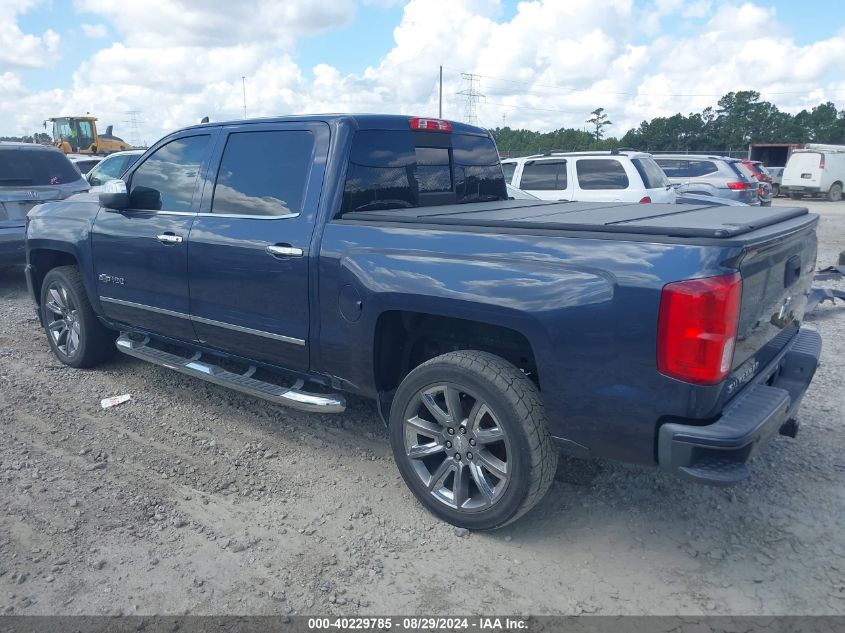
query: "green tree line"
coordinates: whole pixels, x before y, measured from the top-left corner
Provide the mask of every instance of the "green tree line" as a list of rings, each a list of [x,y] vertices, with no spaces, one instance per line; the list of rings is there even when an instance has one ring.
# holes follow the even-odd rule
[[[52,140],[49,134],[36,132],[34,135],[13,137],[11,136],[0,136],[0,141],[18,142],[29,143],[51,144]]]
[[[679,113],[669,117],[659,117],[643,122],[620,138],[602,138],[601,128],[597,129],[598,134],[584,130],[565,128],[545,133],[506,127],[491,130],[501,153],[511,156],[522,156],[554,150],[576,151],[625,147],[646,151],[682,151],[724,153],[746,151],[749,143],[803,143],[810,142],[845,144],[845,109],[839,111],[831,101],[793,115],[779,110],[773,103],[760,100],[760,94],[753,90],[727,93],[717,103],[716,107],[707,107],[701,112],[685,116]],[[604,109],[600,107],[589,122],[592,126],[596,125],[597,112],[603,116]]]

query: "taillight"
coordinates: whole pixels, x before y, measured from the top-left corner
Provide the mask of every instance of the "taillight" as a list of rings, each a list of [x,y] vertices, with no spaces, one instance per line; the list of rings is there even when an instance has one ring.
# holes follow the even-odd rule
[[[415,117],[409,119],[409,124],[412,129],[419,130],[443,132],[452,132],[452,127],[449,121],[439,119],[423,118]]]
[[[751,188],[751,183],[746,181],[734,181],[732,182],[728,182],[727,185],[728,189],[733,190],[743,190]]]
[[[742,282],[739,272],[716,277],[675,282],[663,286],[659,310],[657,348],[657,367],[660,372],[670,377],[686,382],[706,385],[719,383],[730,371],[735,345],[741,298]]]
[[[819,164],[819,169],[824,169],[825,167],[825,156],[823,153],[820,157]]]
[[[652,200],[649,196],[645,196],[639,200],[639,203],[650,203],[653,201]]]

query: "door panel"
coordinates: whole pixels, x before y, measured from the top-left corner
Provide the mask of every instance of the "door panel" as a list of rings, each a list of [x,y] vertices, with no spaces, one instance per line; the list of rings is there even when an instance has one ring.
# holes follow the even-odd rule
[[[204,344],[227,352],[292,369],[307,369],[309,360],[307,344],[309,331],[309,266],[310,246],[323,176],[328,142],[328,127],[323,124],[296,123],[231,127],[222,143],[217,181],[207,183],[202,212],[195,220],[190,235],[188,262],[192,318],[199,340]]]
[[[211,147],[212,133],[170,138],[159,147],[127,177],[131,208],[123,211],[100,209],[91,235],[98,294],[106,316],[134,327],[178,339],[195,342],[196,336],[189,318],[187,251],[189,233],[195,216],[198,184],[207,165]]]

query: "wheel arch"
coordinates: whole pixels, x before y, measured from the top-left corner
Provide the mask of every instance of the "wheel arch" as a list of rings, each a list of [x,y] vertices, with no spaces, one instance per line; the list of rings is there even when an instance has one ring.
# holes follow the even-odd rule
[[[50,270],[62,266],[81,266],[75,253],[69,250],[65,250],[51,246],[31,248],[28,253],[28,263],[32,288],[32,293],[36,304],[40,306],[42,285],[45,277]],[[90,299],[90,289],[86,288],[89,292]]]
[[[428,360],[448,352],[471,349],[491,353],[512,363],[539,385],[539,375],[534,347],[525,333],[508,325],[482,319],[447,316],[433,312],[414,310],[391,309],[382,311],[376,320],[373,336],[373,367],[375,388],[380,393],[391,393],[410,371]]]

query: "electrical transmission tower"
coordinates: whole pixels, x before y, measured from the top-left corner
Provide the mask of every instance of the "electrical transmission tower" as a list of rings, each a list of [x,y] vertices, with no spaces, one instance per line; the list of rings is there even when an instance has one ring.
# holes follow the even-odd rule
[[[480,83],[480,76],[469,73],[462,73],[462,78],[465,83],[465,89],[456,94],[466,96],[464,115],[465,122],[472,125],[477,124],[477,104],[479,99],[486,96],[479,91]]]
[[[127,127],[127,135],[131,144],[135,147],[139,147],[142,145],[140,137],[138,118],[141,114],[141,111],[137,110],[124,111],[128,118],[123,122]]]

